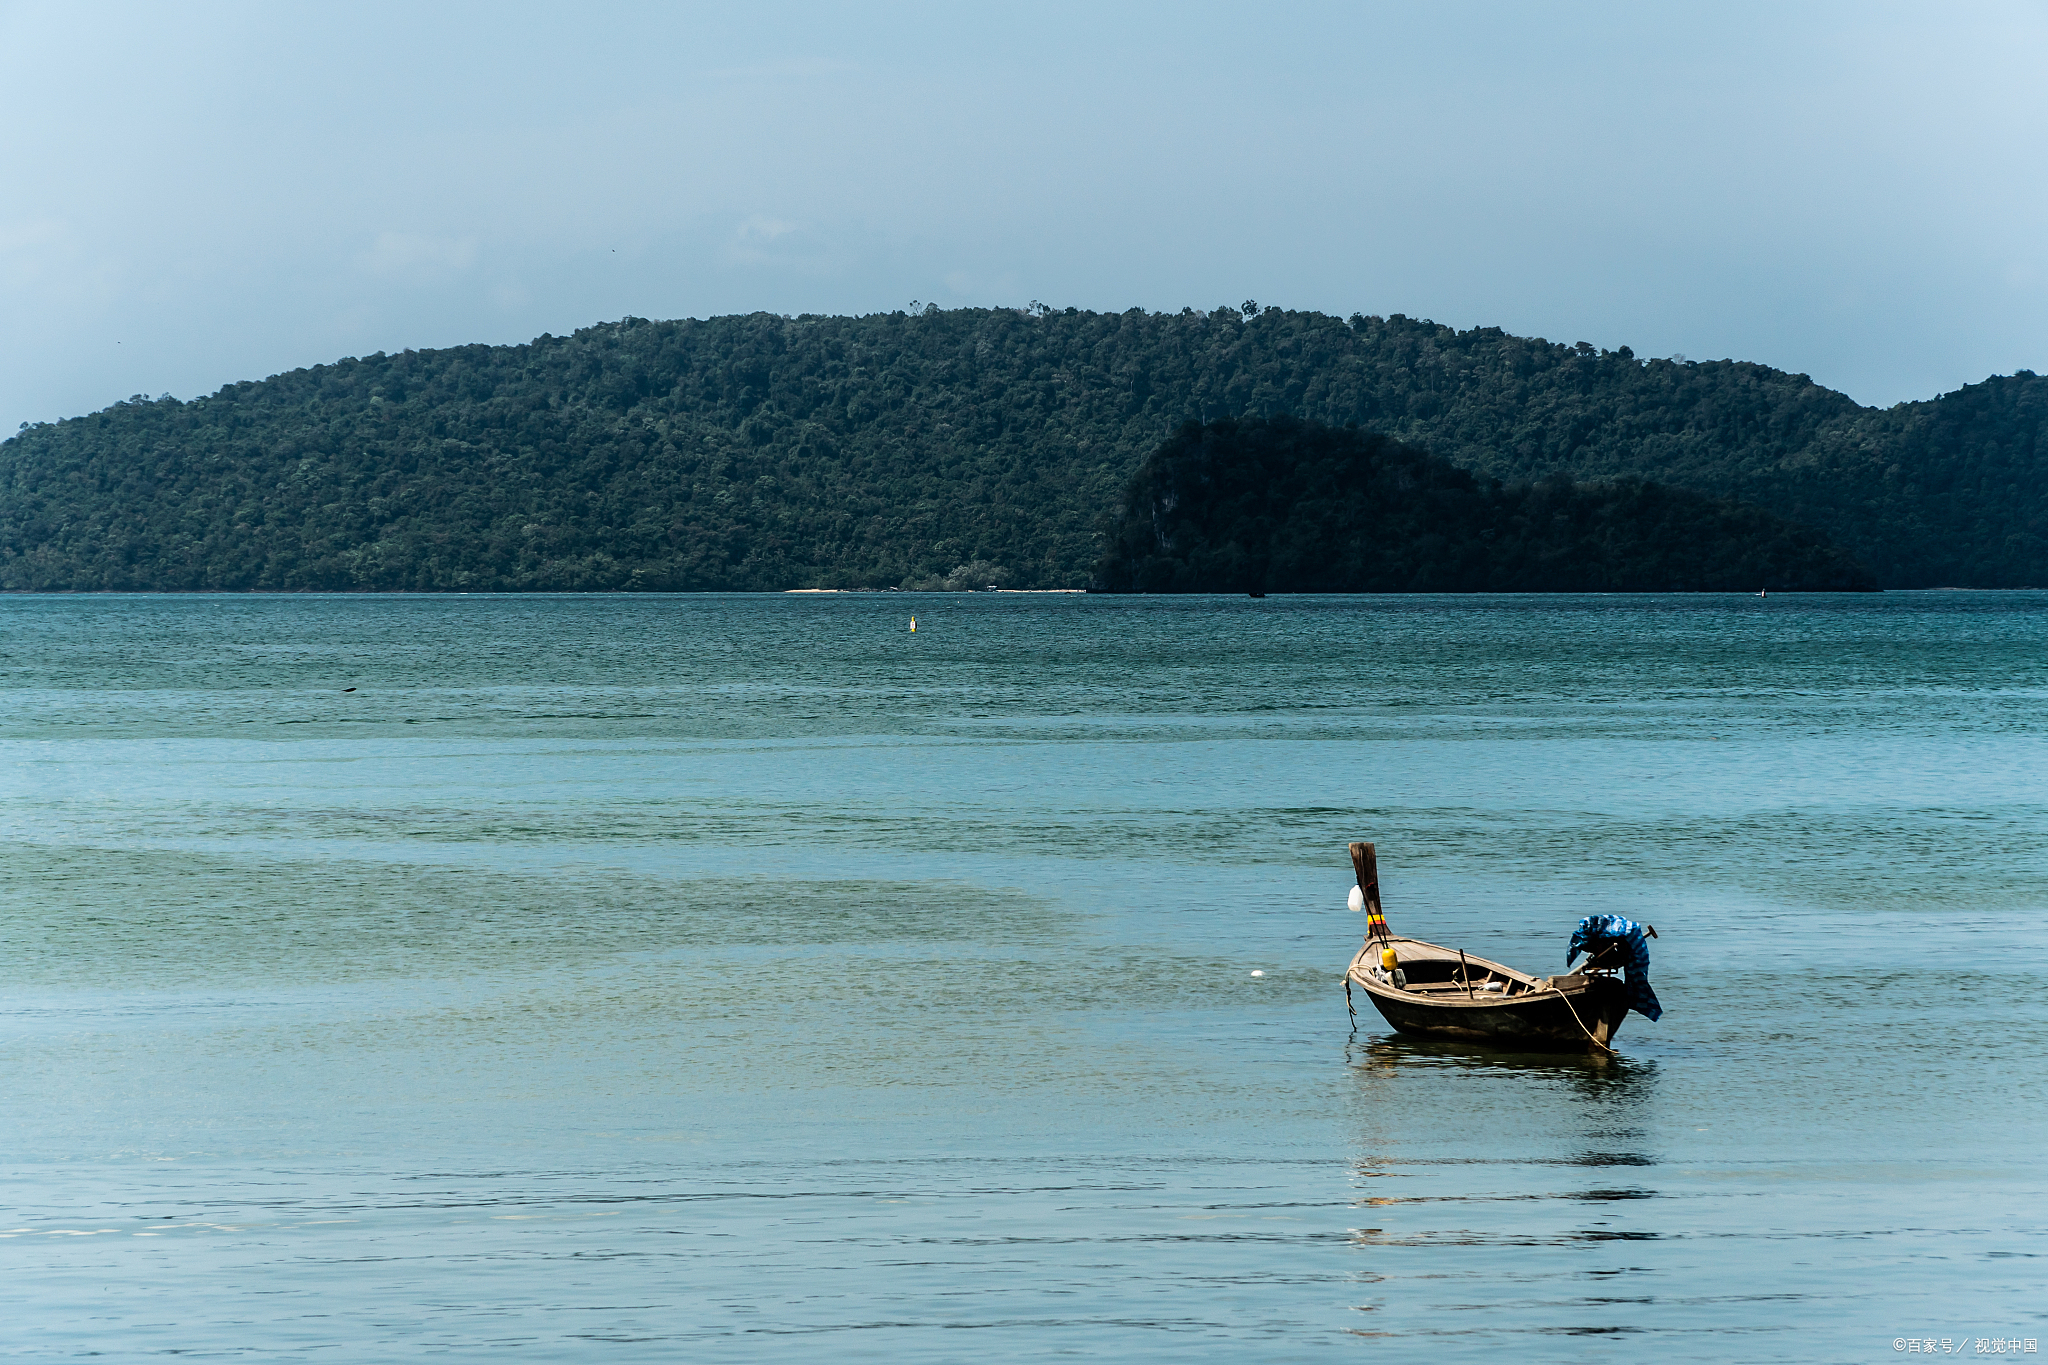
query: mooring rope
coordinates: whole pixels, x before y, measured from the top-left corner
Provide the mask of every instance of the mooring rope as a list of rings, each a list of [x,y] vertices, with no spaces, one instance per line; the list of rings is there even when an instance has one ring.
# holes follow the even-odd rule
[[[1593,1045],[1612,1056],[1619,1056],[1615,1050],[1600,1041],[1587,1029],[1569,998],[1553,982],[1551,989],[1559,991],[1560,998],[1566,1005],[1575,1021]]]

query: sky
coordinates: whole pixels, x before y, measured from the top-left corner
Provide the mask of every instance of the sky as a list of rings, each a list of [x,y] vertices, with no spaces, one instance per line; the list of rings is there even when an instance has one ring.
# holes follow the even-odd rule
[[[621,317],[877,312],[919,305],[1178,309],[1240,303],[1418,317],[1658,355],[1752,359],[1811,376],[1872,405],[1930,397],[1996,373],[2048,368],[2048,0],[1974,4],[1142,4],[922,5],[112,4],[0,2],[0,429],[87,412],[136,393],[191,398],[233,381],[372,352],[527,339]]]

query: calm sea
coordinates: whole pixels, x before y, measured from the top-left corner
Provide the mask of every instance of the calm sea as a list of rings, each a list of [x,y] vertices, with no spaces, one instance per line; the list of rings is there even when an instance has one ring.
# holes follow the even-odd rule
[[[1131,599],[1023,595],[775,597],[17,597],[0,599],[0,1359],[767,1361],[1352,1360],[1870,1361],[2048,1337],[2048,593],[1867,596]],[[1363,929],[1344,906],[1352,838],[1376,840],[1393,928],[1553,973],[1579,916],[1609,910],[1652,922],[1660,1024],[1631,1016],[1609,1061],[1402,1041],[1368,1011],[1351,1028],[1338,978]]]

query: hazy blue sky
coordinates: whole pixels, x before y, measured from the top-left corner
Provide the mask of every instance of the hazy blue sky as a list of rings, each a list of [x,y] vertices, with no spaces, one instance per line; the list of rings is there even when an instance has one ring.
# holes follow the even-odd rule
[[[1928,396],[1999,371],[2048,368],[2048,4],[1367,5],[676,6],[53,4],[0,3],[0,428],[83,412],[135,392],[193,395],[229,381],[370,351],[525,338],[621,316],[874,311],[927,302],[1172,309],[1245,300],[1345,314],[1394,312],[1657,354],[1749,358],[1808,373],[1869,403]]]

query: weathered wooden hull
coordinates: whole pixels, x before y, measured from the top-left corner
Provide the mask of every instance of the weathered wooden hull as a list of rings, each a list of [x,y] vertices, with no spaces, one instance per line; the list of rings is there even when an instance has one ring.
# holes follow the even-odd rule
[[[1584,1050],[1609,1045],[1629,1009],[1626,990],[1620,981],[1604,975],[1565,976],[1553,979],[1534,978],[1487,960],[1411,939],[1393,939],[1392,943],[1404,964],[1413,963],[1419,972],[1457,961],[1462,980],[1478,980],[1482,975],[1509,983],[1518,994],[1506,995],[1479,991],[1451,993],[1399,990],[1371,976],[1371,968],[1382,944],[1370,942],[1353,961],[1347,978],[1352,985],[1363,990],[1393,1029],[1413,1035],[1478,1041],[1533,1051]]]
[[[1429,1001],[1376,990],[1367,993],[1391,1027],[1408,1034],[1493,1042],[1539,1050],[1586,1050],[1595,1042],[1608,1045],[1627,1011],[1626,992],[1609,978],[1592,978],[1588,988],[1570,995],[1550,994],[1501,1001],[1496,1004]]]

